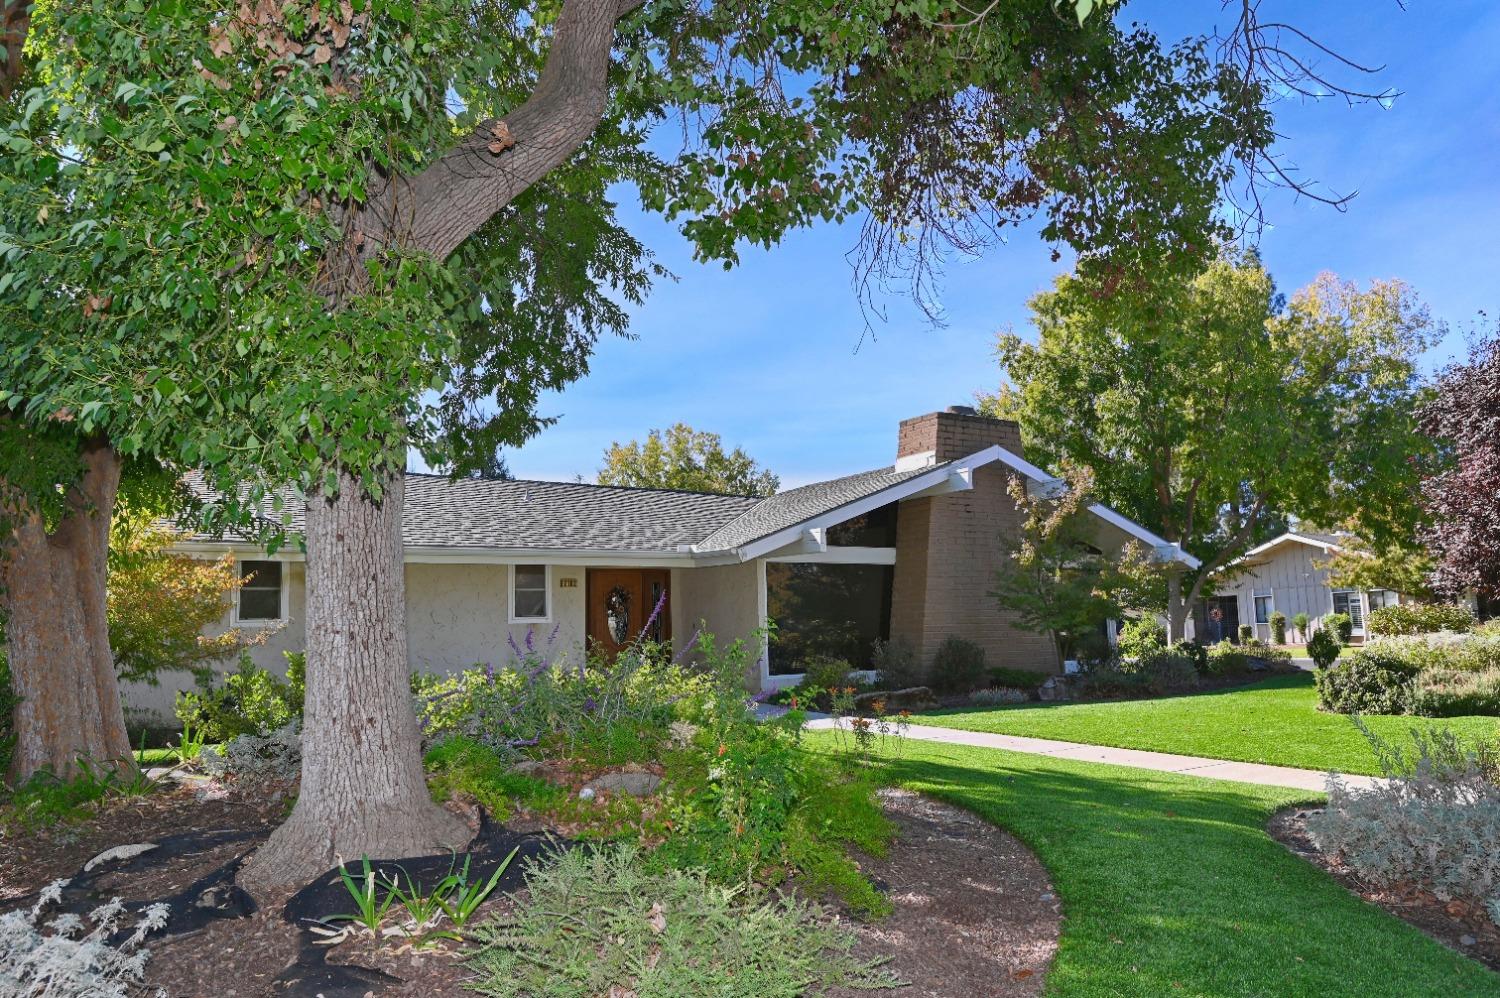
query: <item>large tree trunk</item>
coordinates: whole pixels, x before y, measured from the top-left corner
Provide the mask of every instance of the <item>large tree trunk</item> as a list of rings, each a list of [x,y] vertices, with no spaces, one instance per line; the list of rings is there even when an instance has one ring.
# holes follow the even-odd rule
[[[1169,571],[1168,582],[1167,617],[1168,638],[1169,644],[1186,639],[1186,622],[1189,611],[1189,601],[1184,598],[1182,591],[1182,576],[1180,571]]]
[[[342,860],[407,857],[463,848],[472,835],[460,818],[433,804],[423,774],[419,733],[411,696],[407,654],[401,518],[404,485],[400,475],[388,479],[381,502],[372,501],[353,477],[341,472],[337,497],[311,496],[307,504],[307,677],[301,788],[293,814],[248,861],[240,880],[253,890],[305,883]]]
[[[83,450],[84,476],[68,495],[64,517],[49,534],[40,514],[17,496],[8,501],[13,531],[0,560],[0,595],[5,611],[6,649],[15,692],[21,700],[14,713],[17,743],[8,778],[17,783],[44,769],[64,778],[76,774],[80,758],[125,769],[134,767],[109,643],[106,610],[106,578],[109,531],[120,475],[119,458],[107,444],[94,441]]]

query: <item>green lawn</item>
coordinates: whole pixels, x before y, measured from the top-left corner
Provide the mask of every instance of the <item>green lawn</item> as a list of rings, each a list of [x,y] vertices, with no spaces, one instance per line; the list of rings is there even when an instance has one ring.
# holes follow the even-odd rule
[[[913,723],[954,728],[1313,769],[1334,769],[1350,773],[1377,774],[1379,768],[1368,744],[1347,716],[1318,712],[1311,673],[1295,673],[1228,690],[1151,700],[1037,705],[939,711],[912,717]],[[1443,725],[1475,738],[1493,735],[1500,726],[1495,718],[1469,717],[1438,719],[1372,716],[1366,719],[1373,731],[1404,744],[1411,727]]]
[[[1345,891],[1322,871],[1293,856],[1263,832],[1266,821],[1278,807],[1308,799],[1300,792],[976,748],[908,741],[890,767],[896,783],[955,803],[1012,832],[1034,849],[1052,876],[1065,916],[1060,947],[1045,990],[1049,998],[1199,996],[1222,998],[1299,998],[1500,995],[1500,978]]]

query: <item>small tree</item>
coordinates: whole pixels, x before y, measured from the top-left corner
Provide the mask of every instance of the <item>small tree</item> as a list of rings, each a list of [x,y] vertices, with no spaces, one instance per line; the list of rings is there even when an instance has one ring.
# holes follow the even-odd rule
[[[1287,619],[1284,613],[1277,611],[1269,615],[1269,621],[1272,643],[1276,645],[1285,645],[1287,636],[1286,629]]]
[[[107,606],[111,650],[121,679],[155,683],[160,672],[183,671],[204,675],[208,666],[236,655],[241,649],[264,642],[270,633],[262,630],[250,635],[234,627],[211,637],[201,632],[220,621],[228,607],[227,600],[244,581],[237,575],[232,554],[213,562],[174,554],[168,550],[181,534],[151,521],[147,515],[117,516],[111,526]]]
[[[1330,667],[1339,655],[1342,647],[1340,641],[1324,626],[1311,633],[1307,641],[1307,651],[1317,668],[1324,669]]]
[[[1087,507],[1094,502],[1091,473],[1067,464],[1063,470],[1067,487],[1059,498],[1036,498],[1030,494],[1023,479],[1012,476],[1008,491],[1023,516],[1022,526],[998,572],[993,593],[1002,608],[1015,614],[1017,627],[1036,632],[1054,634],[1065,657],[1072,657],[1107,620],[1161,612],[1165,603],[1164,570],[1141,545],[1131,542],[1114,555],[1103,554],[1095,545],[1098,530]]]
[[[644,444],[633,440],[626,444],[612,443],[605,453],[603,465],[598,474],[599,484],[709,492],[736,495],[767,496],[774,494],[781,485],[778,476],[760,466],[739,447],[727,453],[718,434],[696,430],[684,423],[676,423],[664,431],[651,429]]]

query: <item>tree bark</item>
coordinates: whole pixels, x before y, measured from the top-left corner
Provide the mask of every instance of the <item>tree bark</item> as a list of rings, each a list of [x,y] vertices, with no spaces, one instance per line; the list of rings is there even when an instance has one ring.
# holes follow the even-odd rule
[[[240,881],[253,890],[305,883],[342,861],[426,855],[464,847],[473,835],[460,819],[432,802],[423,773],[418,725],[412,703],[407,652],[401,514],[403,503],[403,476],[389,476],[381,502],[370,498],[351,475],[340,473],[337,496],[312,495],[307,501],[307,675],[301,790],[291,816],[248,861]]]
[[[6,496],[7,513],[14,529],[0,560],[0,598],[5,614],[6,649],[15,692],[21,700],[14,713],[17,743],[8,778],[15,784],[43,770],[65,778],[77,774],[80,758],[124,770],[134,768],[107,631],[106,580],[109,531],[121,472],[117,454],[104,442],[91,442],[83,450],[84,475],[69,494],[63,519],[49,534],[39,512],[17,496]]]

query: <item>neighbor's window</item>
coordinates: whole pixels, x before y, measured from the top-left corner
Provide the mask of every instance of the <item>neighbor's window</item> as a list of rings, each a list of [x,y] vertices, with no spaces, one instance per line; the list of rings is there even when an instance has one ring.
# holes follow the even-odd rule
[[[1361,603],[1358,591],[1345,590],[1343,591],[1334,591],[1332,595],[1334,612],[1348,615],[1354,629],[1362,629],[1363,625]]]
[[[1389,606],[1397,605],[1399,601],[1396,593],[1388,590],[1379,589],[1369,591],[1367,595],[1369,607],[1371,611]]]
[[[512,616],[514,620],[545,620],[549,618],[547,574],[546,565],[515,565],[513,571],[513,597]]]
[[[1269,624],[1269,616],[1273,611],[1273,597],[1269,594],[1254,596],[1255,623],[1260,624]]]
[[[283,616],[283,564],[276,561],[255,560],[239,562],[239,575],[246,580],[238,590],[236,619],[240,622],[279,622]]]

